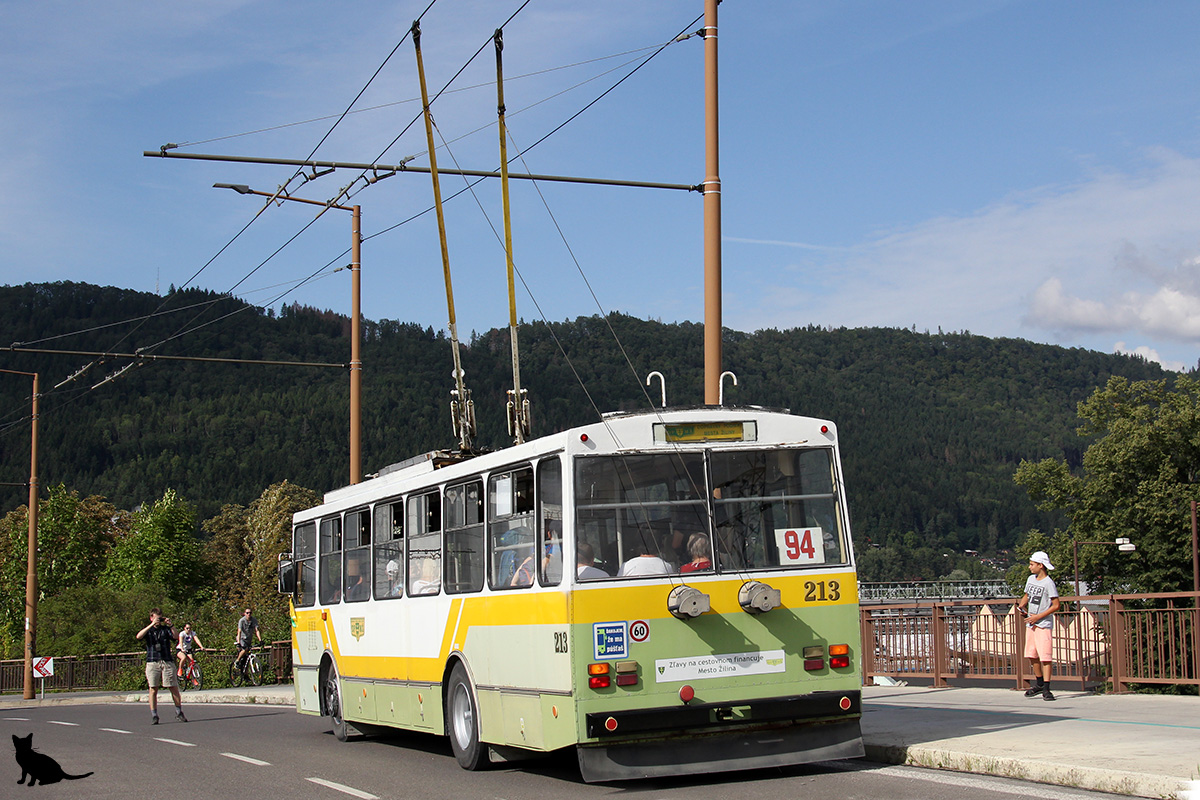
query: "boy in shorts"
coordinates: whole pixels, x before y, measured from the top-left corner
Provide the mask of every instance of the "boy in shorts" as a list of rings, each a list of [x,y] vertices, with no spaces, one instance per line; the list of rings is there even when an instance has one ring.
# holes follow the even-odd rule
[[[1060,601],[1054,580],[1048,576],[1048,571],[1055,569],[1045,551],[1037,551],[1031,555],[1029,563],[1030,575],[1027,579],[1024,595],[1018,603],[1018,611],[1026,616],[1026,638],[1025,655],[1029,658],[1036,680],[1025,693],[1026,697],[1042,696],[1045,701],[1056,700],[1050,690],[1050,684],[1053,641],[1053,614],[1059,610]]]

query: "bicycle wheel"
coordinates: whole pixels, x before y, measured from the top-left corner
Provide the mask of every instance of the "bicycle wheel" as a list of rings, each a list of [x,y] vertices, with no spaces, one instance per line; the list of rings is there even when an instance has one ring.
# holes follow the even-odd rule
[[[255,686],[261,685],[261,664],[256,654],[250,653],[248,657],[245,669],[245,675],[248,681]]]
[[[244,663],[240,663],[236,660],[230,663],[230,672],[229,674],[231,686],[238,687],[242,686],[245,681],[246,676],[245,674]]]
[[[197,663],[193,663],[190,671],[191,681],[197,691],[202,690],[202,674],[200,665]]]

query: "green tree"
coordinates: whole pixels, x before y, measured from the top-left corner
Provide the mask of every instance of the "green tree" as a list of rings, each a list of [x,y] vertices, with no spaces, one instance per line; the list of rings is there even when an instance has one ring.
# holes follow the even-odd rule
[[[129,590],[141,585],[151,584],[166,587],[171,600],[181,600],[190,596],[198,587],[203,574],[203,566],[200,559],[201,547],[195,535],[195,512],[192,506],[180,498],[173,489],[169,489],[150,507],[144,506],[134,512],[130,532],[115,543],[102,577],[104,585],[119,590]]]
[[[49,487],[47,498],[38,502],[38,601],[76,586],[94,584],[104,568],[108,552],[118,538],[128,529],[130,515],[118,511],[104,498],[96,496],[80,498],[77,492],[60,485]],[[6,657],[16,657],[23,651],[25,593],[28,541],[28,508],[23,506],[5,515],[0,522],[0,648]]]
[[[1110,545],[1079,545],[1079,576],[1092,586],[1092,591],[1181,591],[1191,589],[1191,564],[1189,500],[1196,498],[1200,473],[1200,381],[1182,374],[1171,388],[1167,380],[1132,381],[1115,376],[1078,406],[1082,435],[1097,437],[1083,454],[1081,474],[1073,473],[1065,462],[1052,459],[1020,463],[1014,478],[1043,510],[1065,510],[1070,520],[1065,551],[1051,552],[1052,560],[1071,571],[1071,541],[1111,542],[1118,537],[1131,537],[1138,552],[1126,555]]]
[[[293,513],[318,504],[322,499],[318,493],[285,480],[269,487],[246,508],[227,504],[218,515],[204,522],[204,530],[211,536],[205,546],[205,558],[214,570],[215,605],[233,613],[245,605],[254,608],[265,639],[290,637],[287,600],[277,592],[277,571],[279,554],[290,550],[291,522]]]

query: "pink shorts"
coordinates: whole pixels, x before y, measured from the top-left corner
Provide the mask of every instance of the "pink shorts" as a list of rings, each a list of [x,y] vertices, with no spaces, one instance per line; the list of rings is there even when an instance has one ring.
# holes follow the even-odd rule
[[[1052,662],[1053,638],[1053,629],[1034,626],[1027,626],[1026,635],[1025,656],[1031,659],[1035,658],[1042,662],[1047,663]]]

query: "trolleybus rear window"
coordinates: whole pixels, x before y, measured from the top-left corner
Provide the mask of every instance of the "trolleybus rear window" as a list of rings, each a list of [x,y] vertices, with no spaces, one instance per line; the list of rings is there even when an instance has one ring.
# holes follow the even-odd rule
[[[576,552],[595,555],[587,569],[579,568],[580,580],[701,572],[814,567],[849,563],[849,553],[841,520],[832,449],[774,449],[757,451],[720,451],[584,457],[576,459]]]
[[[781,450],[712,452],[711,457],[718,565],[724,571],[761,568],[798,567],[845,564],[849,559],[838,506],[832,449]]]

